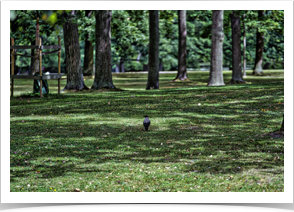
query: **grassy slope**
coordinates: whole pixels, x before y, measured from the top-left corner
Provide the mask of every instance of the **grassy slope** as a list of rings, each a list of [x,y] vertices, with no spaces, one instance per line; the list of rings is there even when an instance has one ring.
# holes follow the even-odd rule
[[[266,71],[267,76],[255,77],[250,75],[245,79],[249,84],[229,85],[222,87],[206,87],[208,72],[189,73],[188,77],[193,81],[185,82],[171,82],[176,74],[160,74],[160,90],[144,90],[147,74],[114,74],[114,85],[126,91],[100,92],[92,91],[53,95],[41,99],[36,97],[16,97],[11,99],[10,104],[11,191],[73,191],[77,188],[81,191],[280,191],[284,191],[284,138],[271,136],[269,133],[279,128],[284,110],[284,98],[283,71]],[[32,91],[32,81],[16,80],[16,90]],[[146,113],[150,116],[151,123],[150,132],[143,131],[143,117]],[[57,93],[57,81],[49,81],[51,93]],[[231,72],[224,72],[225,82],[230,80]],[[89,78],[84,81],[90,87],[94,79]],[[64,79],[61,85],[65,85]]]

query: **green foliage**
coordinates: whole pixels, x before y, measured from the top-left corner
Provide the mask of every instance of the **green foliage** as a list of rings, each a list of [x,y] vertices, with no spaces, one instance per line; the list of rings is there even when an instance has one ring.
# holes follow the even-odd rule
[[[77,24],[78,22],[78,27],[80,39],[84,41],[85,39],[86,41],[86,36],[88,36],[90,41],[93,43],[94,46],[95,42],[95,26],[96,22],[94,12],[93,10],[91,14],[88,18],[88,16],[85,16],[85,11],[80,11],[80,19],[79,17]]]
[[[95,21],[94,13],[88,17],[85,16],[85,11],[81,10],[75,11],[73,14],[71,10],[58,10],[36,11],[11,11],[11,30],[11,37],[14,37],[16,45],[30,45],[30,41],[34,41],[36,18],[40,16],[40,31],[42,39],[45,43],[57,44],[57,36],[63,36],[62,24],[67,20],[78,24],[81,46],[82,47],[86,35],[95,44]],[[125,70],[143,70],[143,64],[147,65],[148,61],[149,23],[149,15],[147,10],[112,10],[112,60],[113,68],[119,63],[120,59],[124,59]],[[247,64],[250,68],[254,62],[255,57],[256,37],[256,29],[264,34],[265,41],[264,48],[264,64],[270,63],[272,67],[283,68],[284,58],[284,11],[273,10],[264,12],[264,17],[259,21],[258,14],[256,10],[240,10],[235,12],[241,19],[241,26],[242,34],[245,26],[247,40],[246,55]],[[186,10],[186,16],[187,20],[186,24],[187,28],[187,68],[199,68],[209,63],[210,59],[212,16],[212,11]],[[160,51],[159,56],[165,70],[177,70],[178,38],[178,11],[174,10],[164,10],[159,12],[160,40]],[[230,14],[233,12],[228,10],[224,12],[224,30],[225,36],[223,50],[224,48],[224,64],[225,68],[229,68],[232,62],[231,25]],[[45,66],[51,66],[57,63],[57,59],[50,56],[46,58]],[[30,62],[28,58],[19,58],[16,63],[20,66],[27,66]],[[128,59],[137,59],[140,53],[140,62],[129,61]],[[52,35],[56,37],[55,40],[51,40]],[[239,39],[243,40],[243,33]],[[84,52],[81,52],[82,61]]]
[[[118,57],[124,59],[129,58],[127,59],[132,59],[134,55],[138,55],[140,49],[148,44],[149,37],[147,35],[146,25],[148,25],[147,18],[147,11],[139,10],[135,11],[113,10],[112,13],[112,21],[111,25],[112,33],[112,41],[114,53]]]

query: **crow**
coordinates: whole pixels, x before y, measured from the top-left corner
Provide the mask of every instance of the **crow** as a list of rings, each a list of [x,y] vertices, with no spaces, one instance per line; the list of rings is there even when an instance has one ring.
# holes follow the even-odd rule
[[[149,127],[151,122],[150,121],[148,116],[147,115],[143,117],[145,117],[145,118],[143,122],[143,124],[145,128],[146,131],[148,131],[148,127]]]

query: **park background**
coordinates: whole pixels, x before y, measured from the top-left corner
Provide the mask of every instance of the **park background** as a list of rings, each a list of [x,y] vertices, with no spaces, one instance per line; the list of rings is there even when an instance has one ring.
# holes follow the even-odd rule
[[[293,52],[293,15],[292,2],[254,2],[254,9],[284,9],[285,11],[285,63],[284,67],[285,71],[285,98],[285,113],[290,115],[285,115],[286,129],[286,133],[291,128],[291,121],[293,106],[293,84],[291,81],[293,78],[293,64],[292,60]],[[8,132],[8,125],[4,126],[3,121],[8,122],[9,117],[7,112],[6,118],[4,111],[9,110],[8,101],[9,103],[9,93],[4,91],[9,85],[8,81],[9,71],[5,72],[3,70],[9,70],[9,63],[4,61],[9,61],[9,55],[3,53],[7,51],[9,44],[8,40],[9,38],[9,33],[5,33],[1,38],[3,44],[1,48],[2,53],[1,62],[1,74],[2,78],[1,83],[1,101],[2,99],[1,108],[1,113],[5,116],[2,116],[1,121],[2,122],[1,131]],[[202,3],[195,1],[187,1],[185,4],[177,2],[169,2],[168,7],[165,2],[156,3],[156,9],[171,9],[176,10],[181,8],[191,10],[192,8],[196,8],[199,10],[212,9],[223,9],[225,10],[236,9],[236,7],[243,7],[239,9],[252,9],[251,7],[247,8],[240,2],[214,2],[213,4],[210,2]],[[5,2],[3,5],[5,9],[1,9],[2,23],[2,32],[9,31],[9,10],[13,9],[17,10],[22,9],[32,10],[41,8],[43,3],[39,5],[26,2],[20,2],[16,5],[11,2]],[[131,9],[154,9],[155,5],[147,2],[125,2],[117,3],[114,7],[112,2],[104,3],[106,2],[91,2],[91,8],[95,7],[96,8],[102,9],[106,7],[110,7],[114,10]],[[289,140],[291,144],[285,142],[285,167],[287,167],[289,153],[293,156],[289,151],[292,150],[291,145],[293,145],[293,135],[288,138],[286,134],[285,141]],[[61,3],[59,3],[53,8],[64,9],[69,9],[66,2]],[[80,2],[71,2],[71,6],[75,4],[81,9],[88,9],[88,5],[81,5]],[[232,202],[233,201],[243,201],[239,199],[231,196],[229,201],[223,197],[217,196],[224,201]],[[285,193],[286,193],[289,181],[286,181],[287,169],[285,169]],[[182,201],[196,201],[190,195]],[[2,142],[2,152],[10,146]],[[9,163],[7,162],[0,169],[9,169]],[[8,161],[5,157],[5,153],[1,155],[2,159],[2,163]],[[106,197],[111,194],[103,195],[105,202],[112,201]],[[137,201],[141,203],[142,199],[134,199],[130,200],[125,200],[130,202]],[[258,194],[250,194],[250,199],[254,201],[254,196]],[[206,197],[196,197],[201,199],[204,202],[209,200],[203,199]],[[6,135],[2,133],[1,137],[5,140]],[[9,172],[7,172],[8,178],[3,178],[9,181]],[[167,198],[163,197],[162,201],[168,201]],[[30,194],[27,196],[34,196],[39,194]],[[28,197],[24,197],[27,201],[31,201]],[[216,194],[208,194],[211,196],[218,195]],[[55,193],[55,197],[61,195]],[[265,200],[263,201],[268,201],[268,195]],[[246,194],[244,198],[249,198]],[[9,186],[5,189],[9,190]],[[192,194],[196,196],[198,194]],[[228,195],[222,194],[222,195],[226,196]],[[38,201],[42,201],[40,198]],[[137,6],[137,8],[132,7]]]

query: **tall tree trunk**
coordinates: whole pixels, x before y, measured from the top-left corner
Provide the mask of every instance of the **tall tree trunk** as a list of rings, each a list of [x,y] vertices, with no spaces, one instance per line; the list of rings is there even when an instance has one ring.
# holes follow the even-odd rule
[[[231,19],[232,35],[232,78],[230,82],[231,84],[238,83],[245,83],[242,77],[241,57],[241,46],[240,33],[241,35],[240,28],[240,17],[236,16],[235,11],[233,11],[231,15]]]
[[[124,67],[124,59],[120,59],[119,68],[119,72],[125,72]]]
[[[253,72],[253,74],[258,75],[263,75],[263,70],[262,66],[263,58],[264,38],[263,34],[260,33],[257,28],[256,39],[256,51],[255,62]],[[264,11],[260,10],[259,12],[258,10],[258,18],[260,22],[262,20],[264,15]]]
[[[281,126],[280,131],[284,132],[284,114],[283,116],[283,121]]]
[[[85,76],[89,76],[94,74],[94,56],[93,52],[94,50],[94,46],[93,46],[91,41],[88,40],[88,35],[85,41],[84,61],[83,69],[83,73]]]
[[[111,22],[112,14],[111,10],[96,10],[95,13],[96,22],[95,33],[95,52],[96,50],[95,59],[96,60],[95,67],[95,76],[93,84],[91,89],[100,89],[105,88],[109,89],[111,88],[115,88],[112,79],[111,53]]]
[[[33,75],[37,72],[39,72],[39,61],[35,56],[39,56],[37,54],[37,50],[33,49],[31,49],[31,56],[33,56],[35,57],[31,57],[30,72],[30,73],[28,74]],[[32,44],[30,45],[37,45],[35,44],[36,42],[34,41],[30,43]]]
[[[16,18],[12,21],[10,21],[10,28],[12,33],[15,33],[18,29],[18,23],[17,25],[18,16],[16,16]],[[17,75],[19,68],[16,64],[17,59],[17,55],[14,55],[14,75]],[[11,58],[12,48],[10,51],[10,63],[12,62]],[[10,76],[11,74],[11,64],[10,66]],[[10,46],[11,44],[11,38],[10,40]],[[14,45],[17,45],[15,42]],[[14,52],[15,53],[16,53],[15,49]]]
[[[146,91],[152,88],[155,89],[159,89],[159,14],[158,10],[149,10],[149,46],[148,67],[148,78],[146,87]]]
[[[31,55],[34,54],[35,54],[35,57],[33,58],[31,58],[31,74],[34,75],[35,73],[40,71],[39,68],[39,59],[36,58],[39,56],[39,50],[34,50],[32,49],[33,53],[32,51]],[[37,18],[36,28],[35,37],[35,45],[39,45],[39,40],[40,36],[39,29],[39,18]]]
[[[16,61],[18,56],[16,55],[14,55],[14,75],[17,75],[19,70],[19,68],[16,64]],[[11,57],[12,49],[10,51],[10,76],[12,74],[11,69],[11,65],[12,61]],[[14,52],[15,53],[16,53],[15,49]],[[10,44],[11,46],[11,41]],[[14,45],[16,45],[15,43]]]
[[[186,27],[186,10],[179,10],[178,12],[178,16],[179,22],[178,20],[179,36],[178,57],[178,71],[177,75],[175,79],[176,80],[178,79],[183,81],[184,80],[189,79],[187,78],[186,59],[187,54],[186,47],[186,38],[187,34]]]
[[[245,13],[243,16],[243,31],[244,29],[243,34],[243,76],[244,78],[247,77],[246,74],[246,33],[245,18]]]
[[[223,41],[224,37],[223,28],[223,10],[213,10],[212,13],[212,28],[211,49],[211,53],[210,72],[209,81],[207,85],[210,86],[223,86],[224,84],[222,68],[223,70]]]
[[[66,21],[63,26],[64,37],[65,55],[66,64],[67,76],[67,83],[65,87],[64,86],[64,90],[79,90],[88,89],[88,87],[84,84],[83,75],[81,64],[80,53],[79,39],[78,30],[78,25],[69,21]]]
[[[87,32],[86,37],[85,43],[84,56],[83,73],[85,76],[89,76],[94,74],[94,59],[93,55],[94,47],[89,39],[89,35]],[[85,10],[85,16],[88,17],[91,15],[92,11],[93,10]]]

